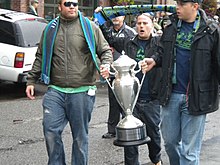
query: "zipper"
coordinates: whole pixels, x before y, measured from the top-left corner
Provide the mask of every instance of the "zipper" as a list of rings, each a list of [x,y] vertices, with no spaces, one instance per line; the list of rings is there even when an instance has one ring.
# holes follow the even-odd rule
[[[66,71],[65,79],[67,80],[68,75],[67,77],[68,74],[66,73],[68,72],[67,69],[68,68],[67,63],[67,54],[68,50],[67,52],[68,47],[67,43],[68,45],[67,35],[68,37],[68,25],[69,24],[65,25],[65,30],[64,28],[65,32],[64,30],[65,35],[64,42],[64,46],[65,50],[64,51],[64,60],[65,64],[64,62],[65,68],[65,73]]]

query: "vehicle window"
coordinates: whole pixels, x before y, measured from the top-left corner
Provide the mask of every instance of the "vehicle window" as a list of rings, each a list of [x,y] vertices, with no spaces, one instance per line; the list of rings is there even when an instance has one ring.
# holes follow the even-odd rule
[[[16,44],[15,33],[13,28],[13,24],[10,22],[5,21],[1,20],[0,21],[0,43],[2,43],[14,45]]]
[[[20,32],[20,40],[24,41],[19,44],[23,44],[19,46],[30,47],[37,46],[39,44],[42,33],[44,29],[47,24],[47,22],[46,21],[31,19],[33,20],[29,19],[31,20],[20,20],[15,23],[18,25]]]

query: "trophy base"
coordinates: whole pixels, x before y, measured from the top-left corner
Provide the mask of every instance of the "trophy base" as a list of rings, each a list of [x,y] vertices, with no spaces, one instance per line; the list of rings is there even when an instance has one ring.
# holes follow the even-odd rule
[[[132,146],[141,145],[145,144],[150,141],[150,138],[147,136],[146,131],[146,127],[144,123],[142,126],[139,126],[135,128],[122,128],[117,126],[116,129],[116,139],[113,143],[114,145],[123,147],[126,146]]]
[[[150,140],[150,139],[148,136],[146,139],[135,141],[126,142],[124,141],[114,140],[113,144],[116,146],[122,147],[131,146],[136,146],[145,144],[149,142]]]

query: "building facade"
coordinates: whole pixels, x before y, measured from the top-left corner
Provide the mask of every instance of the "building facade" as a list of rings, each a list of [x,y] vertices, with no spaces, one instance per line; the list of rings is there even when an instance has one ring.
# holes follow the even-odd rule
[[[50,20],[56,17],[59,12],[57,6],[58,0],[39,0],[38,15],[47,19]],[[87,16],[92,16],[93,13],[95,8],[98,6],[109,6],[111,5],[110,0],[79,0],[79,9]],[[0,0],[0,8],[10,9],[18,11],[26,12],[28,11],[29,1],[30,0]],[[151,1],[149,0],[135,0],[135,4],[142,4],[151,3]],[[159,0],[162,1],[164,0]]]
[[[58,10],[57,6],[58,0],[39,0],[38,15],[45,18],[50,19],[54,18],[58,14]],[[0,8],[16,10],[16,11],[27,12],[28,10],[29,4],[29,0],[0,0]],[[108,4],[108,0],[80,0],[79,3],[79,9],[85,13],[85,15],[92,15],[93,12],[96,7],[101,4],[107,6]]]
[[[50,20],[56,17],[59,12],[57,6],[58,0],[39,0],[38,15],[47,19]],[[111,4],[111,0],[79,0],[79,9],[87,16],[92,16],[94,9],[98,6],[110,6]],[[18,11],[26,12],[28,11],[29,1],[30,0],[0,0],[0,8],[10,9]],[[150,4],[153,2],[156,4],[174,4],[174,0],[134,0],[135,4]],[[218,4],[218,8],[220,4],[220,0],[217,0]]]

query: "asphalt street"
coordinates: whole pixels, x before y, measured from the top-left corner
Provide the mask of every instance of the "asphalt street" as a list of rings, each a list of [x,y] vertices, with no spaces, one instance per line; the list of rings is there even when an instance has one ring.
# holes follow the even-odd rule
[[[29,100],[25,98],[7,101],[8,100],[0,101],[0,165],[47,165],[47,155],[42,130],[42,111],[41,102],[42,96],[40,95],[33,101]],[[107,89],[105,84],[99,84],[98,87],[96,101],[89,129],[89,165],[123,165],[123,148],[113,145],[114,139],[102,139],[101,137],[107,130],[108,104]],[[220,159],[219,154],[220,152],[220,110],[207,116],[206,127],[203,143],[201,157],[201,165],[220,165]],[[63,132],[63,140],[66,152],[66,159],[67,165],[70,165],[71,145],[71,133],[68,125]],[[140,161],[142,165],[151,165],[148,155],[148,149],[146,144],[139,147],[140,155]],[[167,157],[163,146],[162,155],[164,165],[169,165]]]

